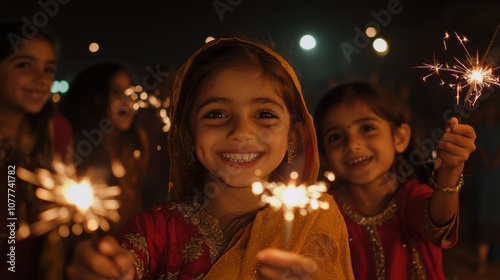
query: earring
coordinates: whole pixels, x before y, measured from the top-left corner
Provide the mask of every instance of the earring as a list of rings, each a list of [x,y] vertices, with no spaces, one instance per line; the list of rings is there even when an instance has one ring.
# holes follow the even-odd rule
[[[287,154],[287,163],[291,165],[293,165],[295,160],[295,144],[292,142],[290,142],[288,147]]]

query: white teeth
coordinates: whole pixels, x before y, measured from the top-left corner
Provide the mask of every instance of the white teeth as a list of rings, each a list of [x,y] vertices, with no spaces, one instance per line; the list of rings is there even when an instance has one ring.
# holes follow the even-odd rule
[[[368,157],[361,157],[363,158],[359,158],[348,162],[349,165],[355,164],[369,159]]]
[[[254,160],[261,154],[257,153],[223,153],[222,156],[227,159],[234,162],[249,162]]]

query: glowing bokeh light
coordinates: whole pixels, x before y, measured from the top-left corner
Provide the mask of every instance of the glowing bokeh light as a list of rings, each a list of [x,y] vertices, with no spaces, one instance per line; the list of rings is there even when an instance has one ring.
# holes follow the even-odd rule
[[[50,89],[51,93],[56,93],[60,92],[60,82],[58,81],[54,81],[52,84]]]
[[[310,35],[304,35],[300,40],[300,45],[302,49],[307,50],[313,49],[316,45],[316,41],[314,37]]]
[[[387,41],[381,38],[377,38],[373,43],[373,48],[379,53],[386,53],[388,50],[388,45]]]
[[[54,103],[58,103],[59,102],[61,98],[59,94],[55,93],[56,94],[52,94],[52,100]]]
[[[365,33],[368,37],[372,38],[376,36],[377,34],[377,29],[374,27],[368,27],[367,29],[366,27]]]
[[[64,94],[65,93],[69,90],[69,83],[67,81],[63,80],[59,82],[59,92]]]
[[[98,43],[93,42],[93,44],[92,42],[89,46],[89,51],[93,53],[97,52],[98,51],[100,47]]]

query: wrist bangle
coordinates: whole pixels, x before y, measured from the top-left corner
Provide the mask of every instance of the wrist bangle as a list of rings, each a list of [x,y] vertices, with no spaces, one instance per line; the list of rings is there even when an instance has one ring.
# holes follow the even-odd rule
[[[463,186],[464,184],[464,180],[463,175],[462,173],[456,185],[457,186],[444,188],[438,185],[434,179],[434,174],[435,172],[433,170],[432,174],[429,179],[429,185],[435,189],[448,195],[455,194],[453,193],[458,193]]]

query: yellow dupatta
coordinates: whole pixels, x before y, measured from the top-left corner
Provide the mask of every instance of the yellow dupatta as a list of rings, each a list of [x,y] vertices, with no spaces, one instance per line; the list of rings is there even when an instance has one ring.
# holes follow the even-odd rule
[[[317,210],[303,217],[297,215],[293,223],[293,228],[290,239],[290,251],[302,254],[312,258],[317,262],[319,269],[319,279],[354,279],[351,265],[347,231],[343,218],[336,204],[330,195],[325,194],[321,199],[328,202],[331,207],[327,210]],[[237,232],[230,242],[225,251],[216,262],[204,279],[256,279],[255,271],[257,264],[257,252],[267,247],[282,248],[285,234],[285,223],[282,211],[266,208],[257,214],[255,220],[244,228]],[[223,38],[208,43],[199,49],[178,71],[173,91],[173,107],[172,115],[175,117],[180,94],[184,81],[184,77],[189,70],[195,58],[202,52],[216,44],[226,43],[231,41],[250,44],[262,49],[277,59],[288,73],[293,81],[302,101],[299,108],[294,108],[293,113],[302,114],[305,121],[304,148],[297,154],[293,169],[299,173],[298,183],[311,184],[316,181],[319,169],[319,159],[313,120],[308,111],[298,78],[289,63],[278,54],[269,48],[262,45],[237,38]],[[171,178],[170,186],[175,197],[185,197],[185,193],[178,188],[187,174],[187,160],[180,151],[184,148],[182,140],[177,138],[179,130],[174,124],[169,134],[169,144],[172,160],[177,163],[171,166],[170,174]]]
[[[289,251],[302,254],[315,260],[318,266],[318,279],[354,279],[351,263],[347,230],[342,216],[333,199],[330,195],[323,195],[322,200],[330,203],[330,208],[326,210],[317,210],[304,216],[297,215],[293,223],[293,229],[291,234]],[[285,223],[282,211],[277,211],[269,207],[257,214],[254,221],[235,235],[224,253],[212,267],[205,279],[256,279],[257,253],[261,250],[269,247],[283,249]],[[283,279],[287,279],[285,274]]]

